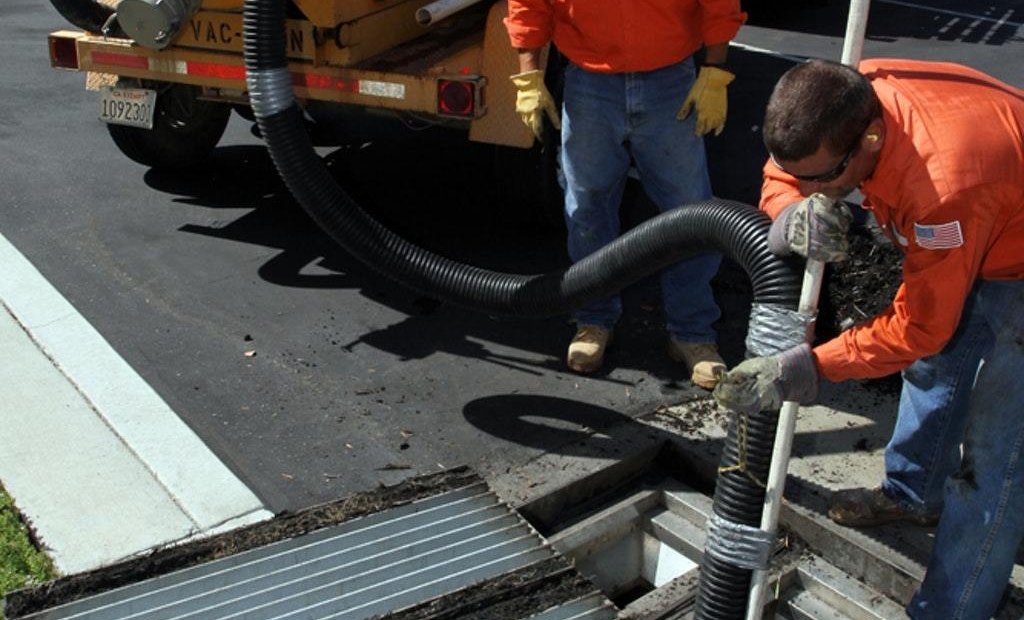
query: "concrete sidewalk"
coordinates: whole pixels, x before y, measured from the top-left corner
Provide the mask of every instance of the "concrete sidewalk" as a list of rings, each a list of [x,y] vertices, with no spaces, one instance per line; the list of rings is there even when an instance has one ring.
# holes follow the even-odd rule
[[[62,574],[71,574],[102,566],[165,545],[272,517],[259,500],[204,444],[201,440],[19,251],[0,234],[0,403],[0,481],[35,531]]]

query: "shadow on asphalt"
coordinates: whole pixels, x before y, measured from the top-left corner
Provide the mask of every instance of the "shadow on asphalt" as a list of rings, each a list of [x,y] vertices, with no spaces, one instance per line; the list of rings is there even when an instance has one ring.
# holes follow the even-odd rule
[[[605,407],[573,399],[530,394],[505,394],[476,399],[466,404],[463,409],[464,418],[476,427],[492,436],[541,450],[543,453],[560,454],[577,457],[594,457],[608,454],[621,440],[613,434],[609,435],[602,433],[623,424],[638,425],[631,417]]]

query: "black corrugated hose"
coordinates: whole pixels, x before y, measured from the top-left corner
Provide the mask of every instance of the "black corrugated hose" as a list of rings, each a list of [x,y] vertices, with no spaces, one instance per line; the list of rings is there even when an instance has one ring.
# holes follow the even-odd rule
[[[667,265],[682,258],[709,251],[721,252],[741,265],[752,280],[754,304],[774,304],[795,311],[801,287],[801,273],[795,264],[772,256],[766,241],[770,219],[752,206],[715,199],[687,205],[648,220],[594,254],[564,270],[544,274],[526,275],[497,272],[459,263],[420,248],[391,232],[365,212],[340,188],[314,150],[304,128],[301,109],[294,98],[285,53],[283,0],[244,0],[244,49],[251,104],[275,166],[298,202],[324,231],[356,258],[390,278],[421,293],[485,313],[525,317],[540,317],[562,314],[612,294]],[[714,511],[725,520],[758,527],[766,489],[754,481],[767,479],[777,415],[769,412],[746,420],[744,438],[738,438],[735,428],[728,435],[721,462],[732,464],[745,460],[745,472],[728,471],[719,475],[714,500]],[[752,571],[730,566],[704,554],[697,617],[704,620],[742,617]]]
[[[754,528],[760,527],[766,491],[762,481],[767,480],[771,463],[778,419],[778,411],[753,414],[731,424],[723,449],[720,471],[717,477],[712,508],[714,513],[725,520]],[[753,570],[741,567],[705,553],[701,562],[694,620],[740,620],[745,619]],[[731,467],[738,463],[744,463],[742,470]]]
[[[93,33],[101,33],[104,26],[114,13],[114,9],[95,0],[50,0],[52,5],[67,21],[81,29]],[[126,37],[118,24],[114,23],[111,31],[107,34],[114,37]]]

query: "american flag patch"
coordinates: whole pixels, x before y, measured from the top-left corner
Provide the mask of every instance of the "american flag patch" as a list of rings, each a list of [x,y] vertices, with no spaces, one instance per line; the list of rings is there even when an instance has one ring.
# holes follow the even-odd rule
[[[914,229],[917,245],[925,249],[936,250],[950,249],[962,246],[964,242],[959,221],[952,221],[942,224],[930,225],[914,224]]]

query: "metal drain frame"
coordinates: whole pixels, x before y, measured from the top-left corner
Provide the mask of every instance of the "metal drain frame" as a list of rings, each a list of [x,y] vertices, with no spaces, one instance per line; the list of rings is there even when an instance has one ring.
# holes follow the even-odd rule
[[[465,468],[409,480],[398,487],[362,494],[178,547],[159,550],[145,557],[63,579],[7,596],[5,611],[10,620],[103,619],[163,617],[228,618],[253,614],[266,618],[302,617],[359,620],[372,617],[433,618],[438,611],[451,618],[453,612],[495,608],[514,600],[513,619],[538,614],[545,620],[577,618],[608,620],[615,617],[614,607],[537,533],[527,521],[497,498],[484,481]]]

